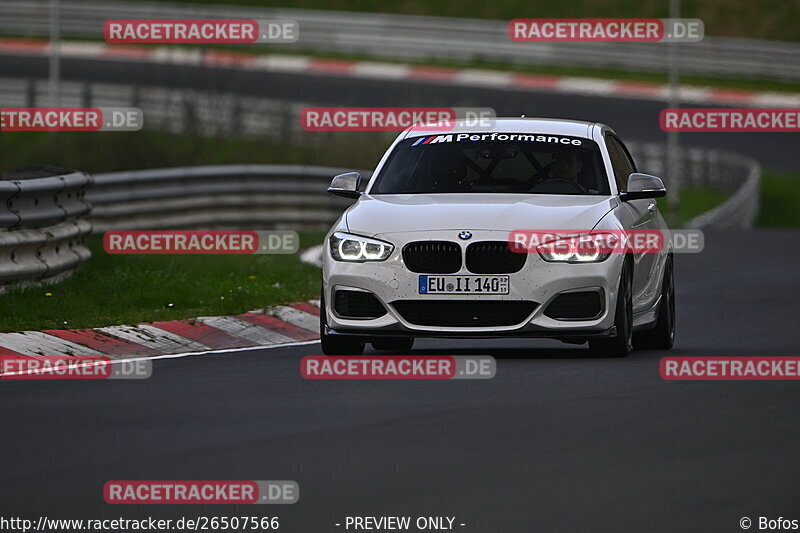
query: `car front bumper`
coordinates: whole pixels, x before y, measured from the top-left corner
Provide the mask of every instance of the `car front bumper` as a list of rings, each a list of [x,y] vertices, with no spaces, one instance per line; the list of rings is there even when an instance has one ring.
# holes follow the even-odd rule
[[[545,262],[537,253],[529,253],[523,268],[518,272],[509,274],[509,293],[504,295],[477,295],[473,294],[437,295],[419,293],[419,273],[409,271],[403,262],[402,249],[409,242],[425,240],[446,240],[458,243],[462,249],[462,257],[468,244],[483,241],[504,241],[509,232],[472,230],[473,238],[463,243],[453,238],[457,232],[449,230],[425,233],[397,233],[390,235],[375,235],[375,237],[392,243],[395,247],[391,256],[383,262],[350,263],[333,260],[326,240],[323,256],[323,287],[328,333],[371,336],[402,335],[437,337],[538,337],[580,341],[584,339],[614,336],[614,306],[624,255],[615,253],[600,263],[574,264]],[[441,300],[470,302],[475,301],[530,301],[536,304],[535,309],[519,323],[497,326],[434,326],[411,323],[400,314],[393,304],[404,300],[429,301]],[[560,294],[575,290],[600,290],[602,294],[602,311],[594,318],[587,320],[557,320],[544,315],[548,305]],[[338,316],[333,307],[334,293],[339,289],[366,291],[374,295],[387,311],[385,315],[372,319],[355,319]],[[461,270],[453,275],[477,275],[470,272],[462,265]]]

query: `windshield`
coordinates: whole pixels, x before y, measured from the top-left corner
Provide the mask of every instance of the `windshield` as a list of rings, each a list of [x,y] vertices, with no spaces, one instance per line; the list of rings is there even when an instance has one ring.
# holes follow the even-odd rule
[[[397,145],[375,181],[370,194],[480,193],[520,193],[543,194],[606,195],[610,193],[598,145],[590,139],[541,134],[489,133],[459,133],[410,138]]]

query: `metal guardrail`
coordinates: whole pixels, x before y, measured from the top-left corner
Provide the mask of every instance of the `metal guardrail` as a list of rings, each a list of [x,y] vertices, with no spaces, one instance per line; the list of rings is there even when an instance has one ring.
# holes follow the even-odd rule
[[[84,243],[84,237],[91,232],[91,225],[85,218],[92,208],[85,198],[85,192],[92,182],[91,176],[82,172],[71,172],[55,176],[23,178],[0,181],[0,291],[7,289],[13,282],[50,281],[57,279],[91,257],[91,253]]]
[[[349,204],[347,200],[329,195],[325,192],[332,176],[347,171],[330,167],[289,165],[223,165],[159,169],[101,174],[95,175],[95,184],[87,196],[94,206],[91,220],[96,233],[114,229],[143,229],[207,227],[258,228],[327,229]],[[366,180],[370,175],[370,171],[361,171]]]
[[[692,228],[704,228],[711,227],[719,229],[747,229],[752,228],[759,214],[760,198],[761,166],[752,159],[736,156],[731,156],[725,159],[724,167],[731,173],[739,173],[744,181],[725,202],[691,220],[686,226]]]
[[[687,222],[685,227],[701,229],[707,228],[724,229],[748,229],[753,227],[758,216],[760,204],[760,192],[761,166],[753,159],[726,151],[695,148],[682,148],[679,155],[676,175],[680,176],[680,187],[711,190],[731,194],[723,203]],[[628,142],[628,146],[640,171],[658,176],[666,176],[666,150],[663,144]],[[671,184],[665,177],[664,181],[669,191]]]
[[[317,52],[331,52],[403,59],[483,61],[530,65],[608,68],[632,71],[666,72],[665,49],[661,43],[518,43],[509,41],[506,21],[384,14],[198,4],[61,0],[62,36],[99,38],[104,20],[115,18],[251,18],[255,19],[288,18],[299,22],[301,39],[290,49]],[[686,74],[791,80],[800,79],[800,44],[796,43],[713,37],[708,37],[698,43],[677,43],[676,49],[681,71]],[[0,4],[0,33],[12,35],[47,36],[49,29],[48,0],[3,0]]]

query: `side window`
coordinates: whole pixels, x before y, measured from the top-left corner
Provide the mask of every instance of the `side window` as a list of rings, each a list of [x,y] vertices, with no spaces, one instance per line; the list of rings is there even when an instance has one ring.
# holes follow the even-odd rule
[[[638,172],[638,169],[634,160],[630,153],[630,152],[622,141],[622,140],[617,137],[614,137],[614,140],[618,143],[622,150],[632,169],[632,172]]]
[[[618,190],[622,192],[627,190],[627,183],[629,175],[635,171],[635,166],[627,150],[617,138],[610,134],[606,134],[605,140],[612,166]]]

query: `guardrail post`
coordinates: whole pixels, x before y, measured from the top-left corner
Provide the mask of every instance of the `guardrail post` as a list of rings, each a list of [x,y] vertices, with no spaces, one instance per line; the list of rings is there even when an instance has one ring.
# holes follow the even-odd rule
[[[141,89],[139,85],[134,85],[132,89],[130,107],[140,107],[141,99]]]
[[[37,99],[36,96],[36,80],[32,79],[28,79],[26,82],[26,107],[35,107]]]
[[[90,82],[85,82],[82,87],[81,95],[82,107],[92,107],[92,87]]]
[[[196,109],[193,101],[187,96],[185,95],[181,100],[182,108],[182,125],[183,127],[182,132],[185,134],[197,133],[197,124]]]

